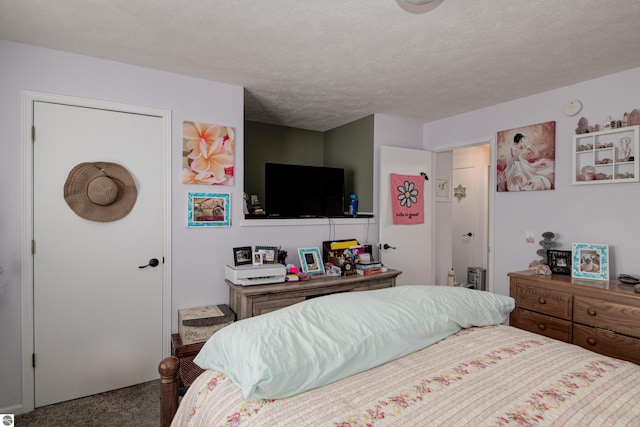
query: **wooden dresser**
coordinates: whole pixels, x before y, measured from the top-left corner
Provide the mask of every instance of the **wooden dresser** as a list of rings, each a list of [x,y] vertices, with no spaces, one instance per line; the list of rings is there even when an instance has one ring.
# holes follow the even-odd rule
[[[510,295],[516,300],[516,306],[510,317],[510,325],[563,341],[575,344],[598,353],[634,362],[640,365],[640,293],[634,292],[633,285],[624,284],[617,281],[601,281],[578,279],[563,275],[541,276],[529,271],[508,273],[510,280]]]
[[[290,282],[275,284],[243,286],[234,284],[227,280],[225,281],[229,287],[229,306],[236,314],[237,320],[255,316],[279,309],[314,297],[344,292],[370,290],[394,287],[396,282],[396,277],[402,272],[390,269],[386,272],[363,276],[357,275],[334,277],[325,276],[315,277],[308,281]]]

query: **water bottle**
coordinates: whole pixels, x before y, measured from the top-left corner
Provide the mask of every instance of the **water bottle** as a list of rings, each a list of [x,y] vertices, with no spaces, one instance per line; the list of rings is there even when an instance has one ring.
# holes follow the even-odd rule
[[[354,217],[357,215],[358,203],[357,195],[355,194],[351,194],[350,196],[349,211],[349,215]]]

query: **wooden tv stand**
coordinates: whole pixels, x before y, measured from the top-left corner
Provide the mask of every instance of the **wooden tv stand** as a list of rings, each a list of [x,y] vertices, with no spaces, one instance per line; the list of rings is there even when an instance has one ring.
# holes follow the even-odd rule
[[[396,278],[402,271],[389,269],[389,271],[370,275],[330,276],[313,277],[310,281],[288,282],[275,284],[242,286],[234,284],[227,280],[225,281],[229,287],[229,306],[236,314],[238,320],[259,315],[272,311],[315,297],[344,292],[371,290],[392,287],[396,286]]]

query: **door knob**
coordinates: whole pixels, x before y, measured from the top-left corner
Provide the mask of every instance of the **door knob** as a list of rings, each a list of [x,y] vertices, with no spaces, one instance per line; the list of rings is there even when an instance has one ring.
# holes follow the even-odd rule
[[[384,243],[386,244],[383,244],[382,248],[386,250],[389,249],[396,249],[396,247],[392,246],[388,245],[390,244]]]
[[[145,268],[150,266],[151,267],[157,267],[159,264],[159,260],[155,258],[151,258],[153,259],[150,259],[148,264],[147,265],[139,266],[139,268]]]
[[[469,232],[465,234],[463,234],[463,237],[472,237],[473,235],[473,233]]]

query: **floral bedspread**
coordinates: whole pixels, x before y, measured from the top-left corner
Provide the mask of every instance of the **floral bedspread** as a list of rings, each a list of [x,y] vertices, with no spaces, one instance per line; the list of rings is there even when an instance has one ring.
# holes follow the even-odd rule
[[[584,349],[514,328],[502,325],[463,330],[427,348],[407,356],[326,386],[285,399],[267,400],[263,399],[243,400],[240,390],[222,373],[208,370],[194,382],[181,402],[172,426],[335,426],[343,427],[384,426],[640,426],[640,366],[593,353]]]

